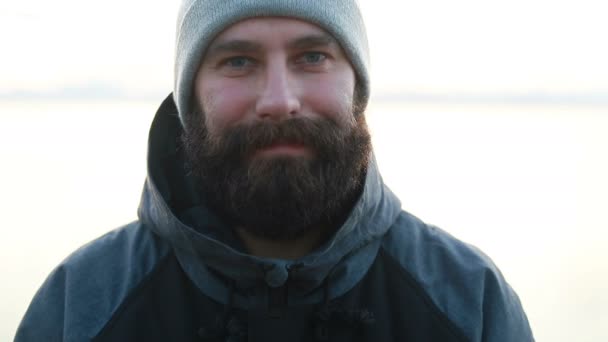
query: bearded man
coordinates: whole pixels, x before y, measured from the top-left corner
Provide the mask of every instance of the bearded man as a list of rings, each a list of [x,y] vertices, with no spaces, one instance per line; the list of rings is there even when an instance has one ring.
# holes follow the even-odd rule
[[[51,274],[35,297],[17,332],[16,341],[483,341],[534,341],[518,298],[489,259],[475,249],[401,210],[399,201],[382,182],[374,160],[364,113],[369,96],[368,47],[364,25],[355,0],[251,0],[247,1],[185,0],[179,11],[174,92],[161,104],[150,130],[148,172],[137,221],[105,235],[74,253]]]

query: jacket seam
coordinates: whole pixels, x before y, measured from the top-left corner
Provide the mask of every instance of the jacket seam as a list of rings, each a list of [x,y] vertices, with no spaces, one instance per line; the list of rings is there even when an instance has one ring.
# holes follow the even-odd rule
[[[129,291],[128,295],[124,298],[116,311],[111,316],[107,322],[93,338],[92,341],[100,341],[104,336],[116,323],[130,304],[133,299],[140,293],[145,291],[146,287],[152,284],[152,280],[158,272],[159,272],[164,268],[165,264],[168,264],[172,256],[171,252],[160,259],[157,263],[139,283]]]
[[[443,322],[450,332],[461,341],[467,342],[468,340],[462,331],[458,327],[436,304],[423,287],[403,265],[393,256],[390,253],[383,245],[378,252],[382,255],[386,255],[387,261],[402,271],[403,272],[398,272],[404,281],[405,280],[430,309],[432,313],[439,321]]]

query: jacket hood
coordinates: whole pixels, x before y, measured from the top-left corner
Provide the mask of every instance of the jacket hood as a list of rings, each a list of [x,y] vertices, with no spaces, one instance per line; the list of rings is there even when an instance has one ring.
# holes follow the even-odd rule
[[[331,238],[313,252],[297,260],[262,258],[247,254],[228,226],[204,206],[204,195],[193,191],[192,183],[186,174],[178,143],[182,128],[172,94],[159,107],[149,133],[147,177],[138,213],[142,223],[171,245],[182,267],[191,279],[204,293],[221,302],[225,302],[232,284],[237,291],[234,305],[242,307],[253,305],[264,300],[262,295],[267,289],[288,285],[290,303],[307,303],[318,302],[325,295],[334,298],[343,294],[354,286],[365,274],[378,252],[381,238],[396,220],[400,212],[400,201],[383,183],[373,156],[369,165],[363,190],[347,219]]]

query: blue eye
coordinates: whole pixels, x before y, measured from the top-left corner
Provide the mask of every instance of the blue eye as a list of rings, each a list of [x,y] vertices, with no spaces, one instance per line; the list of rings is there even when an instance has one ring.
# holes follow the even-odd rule
[[[317,64],[325,60],[328,57],[324,54],[319,52],[309,52],[311,53],[307,53],[302,56],[302,60],[304,63],[313,64]]]
[[[233,57],[228,59],[225,62],[226,65],[233,68],[243,68],[247,66],[253,62],[248,58],[244,57]]]

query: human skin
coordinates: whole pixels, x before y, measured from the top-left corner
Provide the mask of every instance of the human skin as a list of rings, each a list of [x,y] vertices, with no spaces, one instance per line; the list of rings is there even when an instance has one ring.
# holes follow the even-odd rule
[[[265,17],[244,20],[229,27],[218,35],[209,46],[203,57],[193,85],[195,98],[204,114],[205,124],[210,135],[221,135],[225,129],[238,125],[248,125],[262,121],[278,122],[298,117],[312,119],[328,119],[345,128],[356,124],[353,112],[353,102],[356,78],[354,70],[337,41],[320,27],[304,21],[287,18]],[[311,233],[296,240],[279,242],[261,239],[237,227],[236,233],[242,240],[250,253],[260,256],[288,259],[295,259],[308,253],[320,244],[325,237],[320,229],[311,229]],[[306,146],[279,142],[254,153],[250,158],[269,158],[276,157],[311,158],[315,153]]]
[[[205,121],[210,134],[220,134],[223,129],[238,124],[251,124],[258,120],[279,121],[297,117],[303,117],[312,119],[324,117],[334,121],[342,126],[355,124],[352,112],[355,81],[355,73],[337,41],[321,28],[310,23],[293,19],[264,17],[245,20],[232,25],[217,36],[208,48],[196,76],[194,88],[196,98],[205,114]],[[305,147],[286,144],[277,144],[258,152],[261,156],[286,155],[306,155],[312,152]]]

